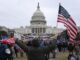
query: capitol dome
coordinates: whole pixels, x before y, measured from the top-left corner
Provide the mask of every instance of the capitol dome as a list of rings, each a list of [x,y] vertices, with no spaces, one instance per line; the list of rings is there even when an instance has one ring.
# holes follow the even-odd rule
[[[34,13],[32,17],[31,24],[34,24],[32,23],[37,24],[35,23],[39,24],[37,23],[42,24],[46,24],[45,16],[44,15],[41,11],[40,9],[39,2],[38,4],[37,9]]]

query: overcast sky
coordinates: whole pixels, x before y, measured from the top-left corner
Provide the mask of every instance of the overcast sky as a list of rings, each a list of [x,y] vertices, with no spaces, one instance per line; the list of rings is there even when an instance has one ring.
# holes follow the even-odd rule
[[[14,28],[18,27],[23,26],[23,27],[28,26],[30,25],[30,21],[32,16],[35,11],[36,11],[38,2],[40,3],[40,8],[41,10],[44,14],[46,18],[47,24],[48,25],[53,27],[56,26],[57,22],[57,18],[58,12],[59,2],[61,2],[61,4],[70,14],[75,21],[78,26],[80,26],[80,0],[0,0],[0,24],[1,26],[5,26],[9,28]],[[58,23],[58,27],[60,28],[64,28],[64,26],[60,23]]]

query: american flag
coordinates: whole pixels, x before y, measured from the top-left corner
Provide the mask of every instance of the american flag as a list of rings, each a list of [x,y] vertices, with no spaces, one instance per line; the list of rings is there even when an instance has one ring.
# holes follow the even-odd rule
[[[76,24],[70,15],[63,6],[59,5],[58,18],[57,22],[59,22],[63,23],[67,30],[67,33],[69,37],[70,41],[74,41],[74,39],[75,39],[78,32],[78,28],[77,28]]]

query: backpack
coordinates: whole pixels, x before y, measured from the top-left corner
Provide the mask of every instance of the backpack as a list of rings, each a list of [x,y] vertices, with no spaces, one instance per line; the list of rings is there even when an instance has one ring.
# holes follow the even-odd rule
[[[69,59],[71,60],[75,60],[77,59],[73,56]]]
[[[8,47],[4,44],[1,44],[0,47],[0,58],[6,58],[6,54],[5,51],[7,48]]]

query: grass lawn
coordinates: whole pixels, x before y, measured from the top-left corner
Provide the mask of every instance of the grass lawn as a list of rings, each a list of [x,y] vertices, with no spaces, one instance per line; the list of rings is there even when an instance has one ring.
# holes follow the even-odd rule
[[[55,59],[49,59],[52,60],[67,60],[68,52],[64,52],[63,54],[63,52],[59,52],[58,54],[57,52],[57,55]],[[15,58],[14,60],[27,60],[27,57],[25,55],[24,57],[20,58],[22,57]]]
[[[57,52],[57,57],[54,59],[52,60],[67,60],[68,54],[70,53],[66,52],[64,53],[62,52],[58,53]]]

